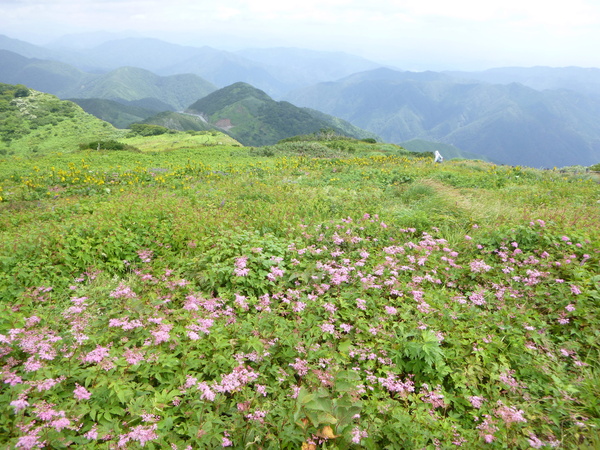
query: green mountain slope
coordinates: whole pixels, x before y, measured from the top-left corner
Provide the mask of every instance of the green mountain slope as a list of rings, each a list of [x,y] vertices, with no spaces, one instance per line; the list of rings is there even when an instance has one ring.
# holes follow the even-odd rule
[[[282,139],[301,134],[310,134],[325,128],[332,128],[341,134],[348,134],[352,137],[373,137],[372,133],[368,133],[355,127],[350,132],[346,131],[335,125],[335,119],[319,114],[313,114],[309,109],[299,108],[287,102],[277,102],[272,99],[264,92],[245,83],[239,82],[217,91],[199,100],[190,106],[187,111],[203,116],[208,122],[225,130],[242,144],[256,146],[273,144]]]
[[[296,104],[313,108],[342,118],[358,126],[378,134],[386,141],[399,143],[414,139],[421,139],[451,144],[465,151],[484,155],[492,160],[508,164],[541,167],[563,166],[576,164],[589,165],[600,159],[600,100],[570,91],[537,91],[519,84],[493,85],[476,82],[460,82],[445,74],[398,72],[385,69],[356,74],[336,82],[318,84],[309,88],[296,91],[287,98]]]
[[[95,140],[114,139],[123,135],[126,131],[116,129],[112,125],[84,112],[79,106],[72,102],[60,100],[55,96],[19,86],[0,84],[0,153],[5,154],[29,155],[37,153],[58,152],[68,152],[76,150],[79,144]]]
[[[214,91],[217,87],[196,75],[186,74],[163,77],[154,74],[146,70],[132,67],[122,67],[106,74],[89,78],[85,85],[75,86],[68,90],[61,92],[62,96],[77,98],[100,98],[116,100],[120,99],[129,101],[150,98],[154,98],[170,105],[175,109],[180,110],[196,100]]]
[[[157,111],[152,109],[148,109],[130,104],[124,104],[116,101],[103,99],[92,98],[88,99],[68,99],[79,105],[84,111],[112,124],[118,128],[126,128],[132,123],[142,121],[154,115]]]
[[[56,95],[81,83],[89,75],[67,64],[55,61],[29,58],[13,52],[5,50],[0,50],[0,82],[11,84],[23,84],[37,90],[54,94]]]
[[[222,131],[217,127],[207,122],[200,116],[187,113],[182,113],[167,111],[165,111],[147,118],[141,122],[147,124],[159,125],[173,130],[184,131],[202,131],[215,130]]]

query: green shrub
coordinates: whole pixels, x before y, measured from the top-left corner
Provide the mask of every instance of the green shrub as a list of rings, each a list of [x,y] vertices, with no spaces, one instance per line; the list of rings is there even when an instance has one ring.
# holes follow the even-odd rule
[[[80,150],[89,150],[87,149],[96,150],[102,150],[125,151],[135,151],[139,152],[140,150],[130,145],[124,144],[118,141],[112,140],[107,140],[105,141],[91,141],[93,142],[79,144]]]
[[[162,126],[149,124],[142,124],[136,123],[129,126],[132,135],[147,136],[152,136],[161,135],[170,132],[168,128]]]

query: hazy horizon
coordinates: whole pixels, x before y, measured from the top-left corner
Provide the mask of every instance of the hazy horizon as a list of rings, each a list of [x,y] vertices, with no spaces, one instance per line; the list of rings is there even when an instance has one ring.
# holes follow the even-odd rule
[[[197,46],[205,45],[224,50],[238,50],[251,47],[293,47],[327,51],[341,51],[407,70],[480,70],[505,66],[600,67],[600,53],[594,48],[600,40],[600,3],[590,0],[572,0],[567,4],[556,5],[540,0],[504,0],[485,3],[473,0],[457,0],[451,3],[440,0],[407,0],[391,3],[387,0],[356,1],[350,0],[309,0],[280,3],[264,0],[241,0],[207,4],[191,0],[172,0],[168,2],[152,0],[55,0],[50,4],[43,0],[0,0],[0,34],[45,46],[65,35],[98,32],[113,33],[113,37],[136,36],[152,37],[179,44]]]

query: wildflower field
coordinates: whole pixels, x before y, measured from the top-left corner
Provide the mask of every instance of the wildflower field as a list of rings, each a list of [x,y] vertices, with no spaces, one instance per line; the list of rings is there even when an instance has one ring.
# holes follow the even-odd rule
[[[146,152],[77,151],[24,158],[13,156],[0,158],[0,444],[5,448],[148,448],[359,449],[537,448],[600,449],[600,184],[584,176],[471,161],[432,162],[381,144],[342,142],[327,146],[306,143],[254,149],[229,144]]]

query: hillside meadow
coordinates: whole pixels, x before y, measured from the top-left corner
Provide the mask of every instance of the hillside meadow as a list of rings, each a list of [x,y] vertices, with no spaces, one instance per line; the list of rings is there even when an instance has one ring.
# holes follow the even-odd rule
[[[141,448],[367,449],[528,448],[596,449],[600,447],[600,185],[589,176],[462,160],[434,164],[430,156],[410,153],[394,145],[343,139],[297,139],[267,147],[244,147],[222,136],[178,134],[118,139],[135,150],[77,150],[76,145],[34,156],[3,155],[0,160],[0,440],[6,448]]]

